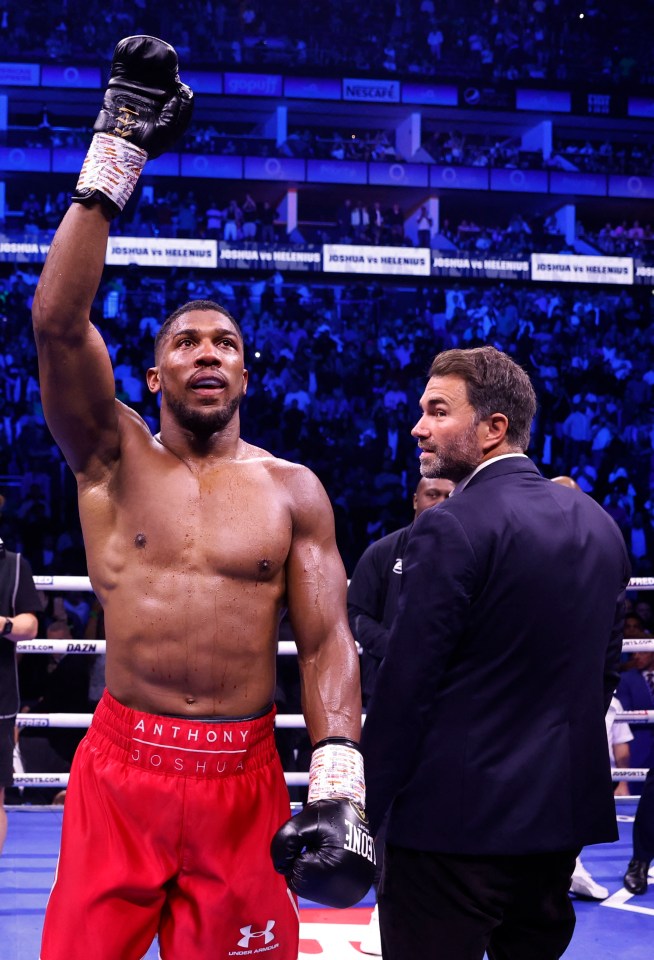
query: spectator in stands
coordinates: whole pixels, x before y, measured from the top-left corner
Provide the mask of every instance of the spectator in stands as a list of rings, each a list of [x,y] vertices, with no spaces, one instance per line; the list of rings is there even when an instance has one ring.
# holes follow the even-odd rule
[[[257,204],[249,193],[246,193],[245,199],[241,207],[242,217],[242,225],[241,229],[243,239],[247,241],[254,241],[257,239],[258,225]]]
[[[637,652],[632,655],[629,669],[622,674],[615,694],[625,710],[654,710],[654,652]],[[638,725],[633,728],[634,739],[631,748],[631,761],[634,767],[647,768],[654,767],[654,728]],[[641,624],[640,635],[647,635]],[[631,614],[629,619],[634,620],[636,615]]]
[[[392,244],[402,244],[404,240],[404,216],[399,203],[395,202],[387,213],[385,218],[390,230],[390,235],[389,242]]]
[[[206,222],[205,232],[208,239],[213,239],[217,240],[222,239],[223,211],[214,199],[212,199],[205,213],[205,224]]]
[[[351,233],[355,242],[360,243],[365,243],[369,241],[370,215],[368,209],[361,201],[357,201],[352,208],[350,217]]]
[[[591,435],[591,417],[584,407],[581,394],[573,396],[571,412],[562,424],[562,431],[564,438],[564,456],[568,462],[578,461],[580,455],[588,452]]]
[[[585,493],[592,495],[597,481],[597,471],[589,461],[586,453],[580,453],[578,459],[578,463],[571,468],[571,476]]]
[[[422,206],[419,214],[417,218],[418,246],[423,247],[431,247],[431,233],[433,225],[433,220],[428,214],[426,206]]]
[[[261,241],[266,244],[272,244],[276,242],[275,227],[275,222],[279,216],[278,212],[271,204],[268,200],[264,200],[263,207],[261,213]]]
[[[370,212],[370,231],[371,239],[374,244],[380,244],[384,238],[385,218],[380,201],[375,201]]]
[[[197,233],[197,226],[198,222],[197,213],[197,203],[193,191],[189,191],[184,199],[180,202],[178,216],[177,235],[182,238],[194,238]]]
[[[444,39],[442,31],[436,21],[432,21],[432,26],[427,38],[427,43],[432,57],[437,61],[441,60],[442,47]]]
[[[639,599],[635,606],[635,612],[640,618],[644,629],[647,633],[651,633],[652,627],[652,606],[649,601],[645,600]]]
[[[240,225],[242,221],[242,212],[235,200],[231,200],[224,212],[224,228],[223,239],[227,242],[235,242],[239,239],[240,229]]]

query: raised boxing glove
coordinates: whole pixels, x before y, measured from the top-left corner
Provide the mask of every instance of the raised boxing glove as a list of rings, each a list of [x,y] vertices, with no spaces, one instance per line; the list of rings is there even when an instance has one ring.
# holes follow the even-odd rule
[[[178,71],[178,57],[173,47],[161,40],[147,36],[135,36],[122,39],[115,48],[108,85],[100,112],[93,127],[95,133],[107,133],[125,139],[146,151],[149,158],[155,158],[170,148],[186,129],[192,115],[193,95],[189,87],[180,82]]]
[[[111,217],[121,211],[134,188],[146,160],[158,156],[171,147],[187,128],[192,113],[193,95],[189,87],[179,81],[177,55],[173,47],[161,40],[147,36],[135,36],[122,39],[115,48],[107,91],[93,128],[95,133],[81,172],[73,200],[84,203],[101,202]]]
[[[303,811],[286,822],[276,833],[271,844],[271,855],[275,869],[286,876],[289,887],[300,896],[329,906],[341,908],[353,906],[367,893],[373,881],[376,863],[374,842],[370,834],[365,813],[365,787],[363,779],[363,762],[357,743],[341,738],[329,738],[316,745],[311,759],[308,801]]]

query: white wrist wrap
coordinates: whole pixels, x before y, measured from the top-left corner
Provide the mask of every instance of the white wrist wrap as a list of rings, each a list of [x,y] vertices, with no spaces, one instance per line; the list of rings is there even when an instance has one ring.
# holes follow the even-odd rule
[[[341,744],[326,744],[313,751],[310,765],[309,776],[308,803],[324,799],[350,799],[363,810],[365,807],[365,788],[363,758],[359,751],[349,746]]]
[[[145,150],[127,141],[113,135],[102,133],[96,133],[93,138],[82,168],[76,188],[77,191],[96,190],[107,196],[122,211],[133,191],[148,156]]]

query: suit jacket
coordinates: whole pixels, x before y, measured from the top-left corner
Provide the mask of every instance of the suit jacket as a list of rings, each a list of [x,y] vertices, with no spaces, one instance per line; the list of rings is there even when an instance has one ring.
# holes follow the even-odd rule
[[[391,802],[388,840],[404,847],[458,854],[522,854],[580,848],[583,844],[618,839],[604,719],[618,676],[626,588],[631,571],[625,545],[617,526],[591,497],[545,480],[528,458],[507,458],[488,465],[436,510],[426,510],[414,523],[405,552],[399,606],[363,732],[369,815],[374,832]]]
[[[640,670],[631,669],[621,674],[616,694],[624,710],[640,710],[654,709],[654,698]],[[650,726],[642,726],[635,723],[631,728],[634,738],[630,745],[630,763],[632,767],[650,768],[654,766],[654,728]],[[638,783],[637,793],[642,792]]]
[[[378,668],[386,653],[390,628],[396,612],[401,583],[402,559],[412,524],[383,537],[366,548],[355,567],[348,589],[347,597],[349,622],[353,635],[362,647],[360,660],[363,702],[366,706],[373,692]]]

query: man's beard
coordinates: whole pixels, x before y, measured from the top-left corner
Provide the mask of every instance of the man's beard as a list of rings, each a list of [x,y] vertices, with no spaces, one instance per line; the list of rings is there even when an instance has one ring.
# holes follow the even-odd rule
[[[239,408],[243,397],[243,392],[228,401],[226,405],[219,407],[191,408],[184,401],[165,394],[167,406],[180,426],[190,432],[199,439],[208,439],[215,433],[222,431],[231,421]]]
[[[446,442],[446,450],[441,445],[435,451],[423,445],[423,449],[430,453],[431,457],[427,460],[420,460],[420,472],[423,477],[432,479],[437,478],[448,479],[455,483],[459,482],[474,470],[482,460],[483,455],[480,449],[476,429],[476,424],[472,424],[463,435],[455,439],[451,439]]]

